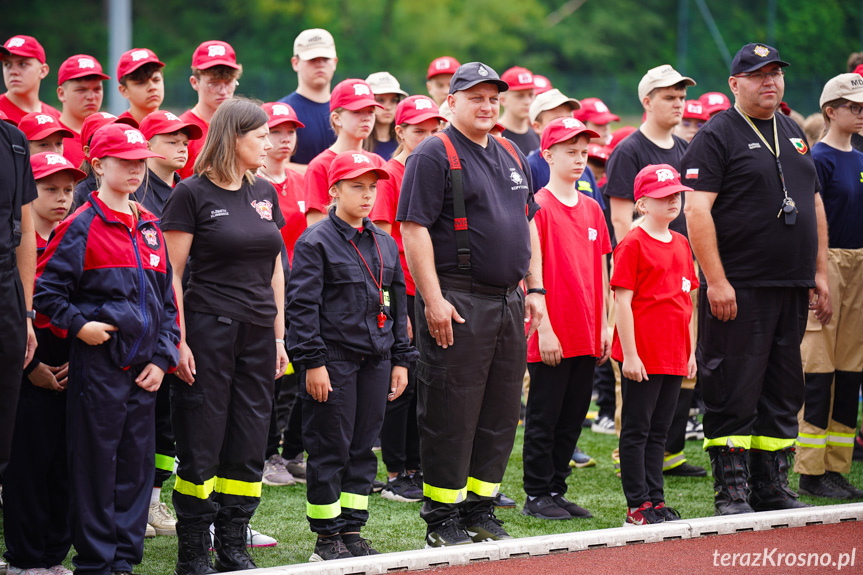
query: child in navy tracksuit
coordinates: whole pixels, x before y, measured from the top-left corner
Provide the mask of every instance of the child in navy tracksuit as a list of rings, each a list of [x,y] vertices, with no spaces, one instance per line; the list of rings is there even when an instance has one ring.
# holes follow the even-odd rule
[[[337,154],[328,170],[329,194],[334,198],[335,208],[329,210],[328,218],[309,227],[297,241],[289,287],[288,346],[294,365],[300,368],[300,397],[303,402],[303,438],[307,453],[307,513],[311,530],[319,535],[311,561],[377,554],[358,533],[368,518],[368,495],[378,466],[372,447],[382,427],[386,401],[396,399],[407,385],[407,370],[418,354],[410,345],[407,333],[405,283],[396,242],[367,218],[375,201],[377,179],[389,177],[378,156],[354,151]]]
[[[58,226],[37,268],[34,308],[49,319],[52,331],[71,340],[67,411],[68,457],[72,502],[70,515],[73,543],[78,554],[73,559],[76,572],[104,575],[131,573],[132,565],[140,562],[154,471],[154,411],[156,394],[165,373],[174,369],[178,358],[179,330],[172,286],[172,273],[157,218],[127,198],[139,187],[146,173],[145,157],[153,157],[141,132],[126,125],[110,124],[96,131],[90,145],[91,166],[101,179],[101,186],[82,207]]]

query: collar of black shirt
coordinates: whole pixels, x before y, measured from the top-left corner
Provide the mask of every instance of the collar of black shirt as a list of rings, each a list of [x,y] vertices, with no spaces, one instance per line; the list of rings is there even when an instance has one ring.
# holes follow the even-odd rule
[[[335,213],[335,209],[330,210],[328,215],[336,230],[343,236],[346,241],[352,240],[356,235],[361,234],[368,230],[371,233],[375,233],[375,228],[368,216],[363,218],[363,231],[361,232],[340,218]]]

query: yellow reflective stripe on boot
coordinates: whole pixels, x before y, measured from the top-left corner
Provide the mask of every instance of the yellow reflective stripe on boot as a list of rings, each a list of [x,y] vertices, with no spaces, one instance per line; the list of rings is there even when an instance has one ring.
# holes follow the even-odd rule
[[[856,433],[844,433],[832,431],[827,434],[826,441],[827,445],[842,447],[848,447],[853,446]]]
[[[724,437],[709,438],[705,437],[704,442],[703,449],[706,450],[711,447],[731,447],[747,449],[747,450],[751,448],[752,436],[722,436]]]
[[[674,468],[681,465],[686,462],[686,458],[684,452],[680,452],[675,454],[665,454],[663,462],[663,472]]]
[[[313,504],[307,501],[307,516],[312,519],[332,519],[338,517],[341,513],[341,506],[339,501],[330,504],[320,505]]]
[[[208,499],[214,489],[215,479],[213,478],[206,480],[203,485],[195,484],[185,480],[178,476],[177,475],[175,482],[174,491],[185,495],[202,499]]]
[[[495,497],[499,491],[500,483],[491,483],[482,481],[469,476],[467,484],[467,490],[481,497]]]
[[[751,440],[751,449],[756,449],[766,451],[779,451],[794,446],[796,439],[778,438],[752,435]]]
[[[156,453],[155,456],[155,468],[158,469],[170,472],[173,472],[175,459],[174,457],[163,455]]]
[[[215,477],[215,491],[222,494],[231,495],[254,497],[260,498],[262,490],[262,482],[247,482],[219,477]]]
[[[796,442],[797,445],[801,447],[821,449],[825,448],[827,441],[827,434],[815,434],[799,433]]]
[[[428,497],[433,501],[440,503],[452,504],[459,503],[465,500],[467,495],[467,488],[457,489],[451,489],[435,487],[424,481],[423,486],[423,492],[424,496]]]
[[[359,510],[368,510],[368,496],[364,495],[342,492],[340,496],[340,503],[342,508],[347,508]]]

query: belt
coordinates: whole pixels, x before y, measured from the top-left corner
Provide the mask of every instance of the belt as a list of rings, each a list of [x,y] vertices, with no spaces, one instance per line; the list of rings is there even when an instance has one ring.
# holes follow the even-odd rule
[[[441,274],[439,280],[441,287],[489,296],[500,297],[506,297],[510,295],[518,289],[519,285],[518,283],[507,286],[496,286],[476,281],[468,276]]]

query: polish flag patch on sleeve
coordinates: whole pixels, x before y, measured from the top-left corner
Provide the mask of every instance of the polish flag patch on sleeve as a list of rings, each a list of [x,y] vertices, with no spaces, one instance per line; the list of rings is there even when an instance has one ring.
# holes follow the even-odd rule
[[[691,169],[687,169],[685,175],[685,179],[697,179],[699,174],[699,169],[697,168],[689,168]]]

